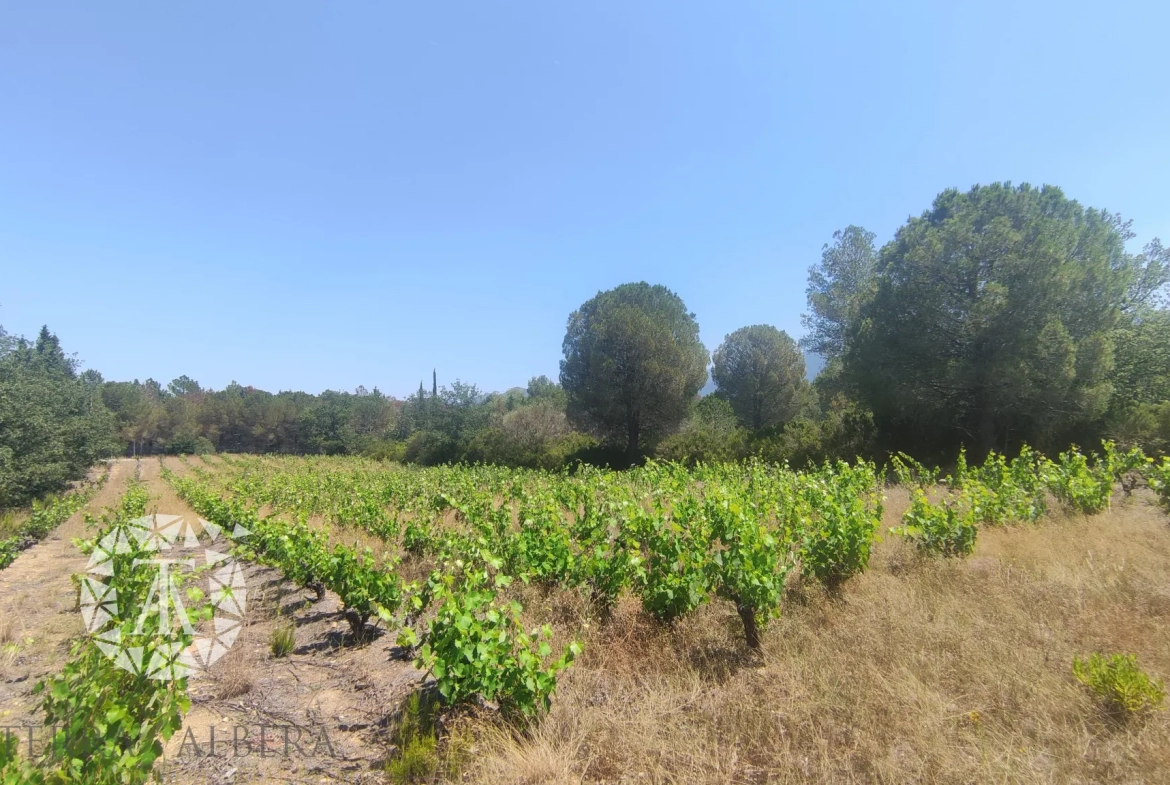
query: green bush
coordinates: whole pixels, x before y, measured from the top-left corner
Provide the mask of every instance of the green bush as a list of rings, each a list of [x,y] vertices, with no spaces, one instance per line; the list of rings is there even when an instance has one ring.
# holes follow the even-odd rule
[[[1159,403],[1139,403],[1128,406],[1111,413],[1106,423],[1106,430],[1110,438],[1123,445],[1137,445],[1147,454],[1153,456],[1161,456],[1170,454],[1170,400]]]
[[[703,514],[700,501],[691,493],[674,501],[668,514],[659,504],[650,513],[636,506],[631,509],[629,522],[642,546],[641,560],[642,568],[637,571],[636,582],[644,609],[659,621],[670,622],[702,605],[710,595],[710,577],[706,568],[710,538],[708,521]]]
[[[382,461],[403,462],[406,451],[406,442],[390,440],[373,440],[362,449],[363,456]]]
[[[802,573],[813,576],[833,590],[847,578],[862,572],[867,568],[877,528],[882,518],[882,497],[878,487],[876,468],[869,462],[859,462],[853,466],[841,461],[816,471],[801,474],[799,480],[800,501],[803,505],[801,516],[803,527],[800,555]]]
[[[172,455],[211,454],[216,452],[214,444],[204,436],[189,431],[178,433],[167,442],[165,452]]]
[[[798,470],[836,459],[872,458],[875,454],[876,432],[871,411],[839,394],[832,399],[821,418],[806,413],[787,423],[778,434],[763,433],[757,437],[751,449],[752,453],[763,460],[772,463],[787,463]]]
[[[1066,508],[1086,514],[1096,514],[1108,508],[1113,488],[1113,476],[1106,461],[1095,456],[1092,462],[1074,447],[1068,451],[1060,453],[1057,461],[1046,465],[1048,487]]]
[[[137,785],[150,781],[155,761],[163,754],[163,744],[180,726],[183,713],[190,707],[185,677],[164,679],[145,672],[133,673],[120,667],[97,646],[93,638],[87,636],[74,644],[63,672],[37,684],[32,692],[42,696],[40,707],[46,726],[56,729],[45,749],[34,759],[17,759],[9,745],[0,745],[0,784],[44,785],[76,782],[91,785]],[[146,623],[141,632],[135,627],[153,584],[152,570],[135,568],[153,552],[131,535],[119,540],[128,547],[112,556],[109,582],[125,621],[114,624],[124,646],[142,646],[141,663],[173,662],[175,642],[160,634],[158,613],[141,615]],[[83,552],[92,554],[103,536],[127,525],[130,520],[143,514],[149,497],[142,486],[133,483],[122,499],[119,508],[104,518],[104,531],[92,541],[81,543]]]
[[[965,506],[962,501],[937,505],[930,503],[924,491],[919,488],[914,488],[911,505],[904,515],[902,526],[894,528],[892,532],[911,539],[921,552],[951,557],[968,555],[974,550],[977,534],[975,516],[968,500]]]
[[[457,445],[449,438],[440,432],[423,430],[416,432],[407,439],[403,452],[402,461],[429,466],[453,462],[458,460],[460,456]]]
[[[486,701],[498,701],[504,714],[519,718],[533,718],[548,710],[559,672],[566,669],[581,650],[579,642],[570,643],[559,659],[546,663],[552,652],[549,642],[551,630],[547,625],[531,633],[525,631],[520,618],[521,606],[516,602],[499,602],[485,570],[466,572],[459,561],[453,571],[436,571],[428,582],[427,593],[437,608],[415,662],[416,667],[433,675],[443,698],[450,705],[466,702],[478,696]],[[408,627],[399,639],[404,646],[418,643]],[[493,582],[496,589],[508,585],[510,579],[498,574]]]
[[[1170,457],[1163,457],[1161,463],[1157,464],[1149,463],[1144,471],[1147,482],[1157,495],[1163,508],[1170,512]]]
[[[738,426],[735,412],[729,402],[717,394],[705,396],[692,406],[688,418],[678,431],[662,440],[657,446],[655,454],[658,458],[691,466],[701,463],[713,463],[739,460],[747,456],[748,450],[748,431]]]
[[[1161,680],[1153,679],[1138,667],[1135,655],[1116,654],[1107,656],[1093,654],[1086,659],[1075,657],[1072,666],[1075,677],[1105,703],[1106,708],[1112,713],[1127,717],[1148,711],[1159,709],[1165,698],[1165,687]]]

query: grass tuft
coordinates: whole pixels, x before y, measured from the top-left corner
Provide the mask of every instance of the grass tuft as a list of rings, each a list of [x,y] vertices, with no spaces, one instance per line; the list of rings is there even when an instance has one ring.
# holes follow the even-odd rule
[[[387,764],[386,769],[391,781],[397,785],[410,785],[431,780],[439,769],[438,743],[434,727],[431,704],[415,691],[404,706],[395,736],[398,752]]]
[[[291,623],[280,623],[271,631],[270,644],[270,650],[272,657],[278,659],[288,656],[295,649],[295,625]]]

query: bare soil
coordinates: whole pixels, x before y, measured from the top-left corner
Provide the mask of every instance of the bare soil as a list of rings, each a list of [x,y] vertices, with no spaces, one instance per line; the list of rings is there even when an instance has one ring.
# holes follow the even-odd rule
[[[87,559],[72,543],[73,538],[87,538],[94,533],[87,530],[84,517],[86,511],[96,516],[104,507],[115,505],[135,472],[135,460],[127,459],[114,462],[107,482],[88,504],[68,519],[44,540],[27,549],[7,568],[0,571],[0,726],[24,726],[41,723],[36,708],[39,699],[30,692],[38,681],[61,670],[67,660],[71,642],[85,631],[77,607],[77,591],[70,576],[85,570]]]
[[[277,570],[249,564],[245,571],[248,590],[244,628],[226,655],[205,671],[193,671],[188,683],[192,705],[184,720],[184,727],[169,742],[159,771],[169,783],[333,782],[384,783],[382,765],[392,751],[392,719],[406,697],[420,684],[422,675],[400,656],[392,635],[374,628],[367,641],[352,641],[337,597],[331,593],[317,603],[314,594],[286,581]],[[158,461],[144,462],[143,478],[157,499],[158,512],[197,517],[161,478]],[[294,625],[295,647],[289,655],[276,659],[270,652],[271,635],[277,625]],[[167,458],[165,466],[179,474],[189,470],[178,460]],[[216,739],[215,756],[210,755],[212,732]]]
[[[323,601],[283,580],[278,571],[246,564],[247,602],[243,630],[226,655],[207,670],[193,670],[188,683],[192,705],[182,728],[168,743],[157,771],[162,781],[174,783],[346,782],[383,783],[382,764],[392,752],[392,718],[407,695],[419,686],[422,675],[400,656],[392,635],[375,628],[364,642],[351,641],[338,598],[328,592]],[[137,468],[152,496],[150,511],[198,518],[162,478],[158,458],[116,461],[109,481],[93,500],[42,542],[22,553],[0,577],[0,726],[34,727],[34,741],[40,738],[39,698],[30,692],[37,682],[63,669],[72,642],[84,633],[71,574],[84,572],[88,561],[70,540],[88,535],[82,514],[115,505]],[[295,647],[289,655],[276,660],[269,651],[272,629],[281,624],[295,626]],[[189,469],[177,459],[166,459],[167,467],[181,474]]]

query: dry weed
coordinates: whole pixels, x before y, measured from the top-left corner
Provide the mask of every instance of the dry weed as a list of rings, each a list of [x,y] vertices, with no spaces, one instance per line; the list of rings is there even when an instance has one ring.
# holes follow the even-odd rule
[[[669,629],[644,618],[634,598],[623,598],[608,625],[585,628],[586,652],[562,680],[549,717],[527,735],[505,733],[486,723],[476,730],[478,752],[466,776],[483,783],[589,782],[712,783],[881,781],[886,782],[1170,782],[1170,721],[1162,711],[1138,728],[1119,728],[1107,719],[1070,672],[1073,656],[1095,651],[1132,651],[1153,674],[1170,679],[1170,530],[1164,514],[1143,502],[1090,518],[1051,518],[1039,526],[983,529],[972,558],[952,560],[920,559],[889,535],[878,545],[869,572],[850,581],[836,598],[807,585],[765,632],[762,656],[745,653],[737,615],[730,605],[716,601]],[[525,608],[568,617],[577,600],[553,595]]]
[[[227,700],[249,692],[253,687],[253,668],[240,650],[232,650],[222,658],[220,671],[217,682],[216,697],[221,700]]]

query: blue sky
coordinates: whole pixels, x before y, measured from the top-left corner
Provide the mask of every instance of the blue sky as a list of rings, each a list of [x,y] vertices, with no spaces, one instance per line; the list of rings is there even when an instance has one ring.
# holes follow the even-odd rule
[[[1170,241],[1170,63],[1164,53],[1170,6],[1156,2],[794,3],[613,2],[380,3],[352,0],[340,3],[0,3],[0,325],[29,336],[46,322],[86,364],[112,379],[192,377],[219,389],[233,379],[268,389],[352,389],[360,384],[405,396],[437,366],[441,384],[458,377],[492,391],[523,383],[533,374],[557,375],[566,318],[600,289],[639,279],[668,285],[695,311],[709,350],[740,325],[769,322],[799,337],[807,269],[835,230],[856,222],[885,239],[943,189],[999,180],[1060,185],[1071,198],[1133,218],[1137,247],[1155,235]]]

